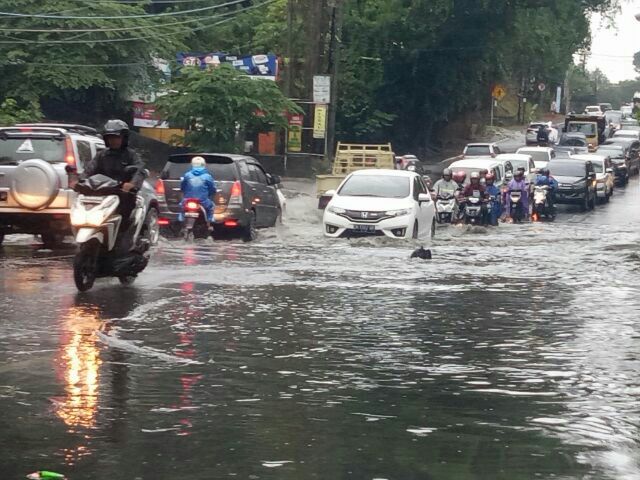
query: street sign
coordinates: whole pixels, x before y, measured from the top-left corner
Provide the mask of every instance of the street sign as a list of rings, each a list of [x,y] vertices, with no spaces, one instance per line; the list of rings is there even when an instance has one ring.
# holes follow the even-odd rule
[[[303,115],[290,115],[289,120],[287,150],[291,152],[300,152],[302,148],[302,137]]]
[[[326,131],[327,115],[327,105],[319,104],[315,106],[314,124],[313,133],[313,139],[321,139],[325,138]]]
[[[541,92],[545,91],[546,87],[546,85],[542,82],[538,84],[538,90]]]
[[[502,100],[506,95],[506,88],[502,85],[499,84],[495,85],[492,91],[492,97],[496,99],[497,100]]]
[[[315,75],[313,78],[313,102],[317,104],[331,104],[331,77],[328,75]]]

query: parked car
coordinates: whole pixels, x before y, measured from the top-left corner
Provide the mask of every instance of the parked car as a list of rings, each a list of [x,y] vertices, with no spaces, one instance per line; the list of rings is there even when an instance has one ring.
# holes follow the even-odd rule
[[[414,172],[381,169],[379,170],[360,170],[349,175],[335,192],[331,192],[332,197],[324,213],[323,222],[324,234],[328,237],[383,236],[398,239],[416,239],[427,240],[434,236],[436,226],[434,202],[421,176]]]
[[[568,160],[557,160],[550,162],[548,166],[551,174],[558,182],[559,186],[556,196],[556,203],[561,204],[576,204],[580,205],[583,211],[595,208],[597,202],[596,181],[596,175],[593,165],[589,162],[570,159]]]
[[[632,176],[640,173],[640,140],[626,137],[615,137],[605,141],[602,145],[603,148],[612,145],[617,145],[625,147],[625,153],[626,163],[629,170],[629,175]]]
[[[47,248],[55,247],[68,235],[72,233],[69,214],[75,197],[73,190],[74,173],[82,173],[85,166],[105,145],[95,129],[81,125],[43,123],[39,124],[23,124],[10,127],[0,128],[0,245],[7,234],[38,234]]]
[[[502,153],[500,149],[496,143],[472,143],[466,145],[463,151],[463,158],[476,157],[485,157],[487,156],[494,157]]]
[[[457,161],[451,164],[448,168],[453,172],[464,172],[466,175],[466,183],[468,183],[472,172],[479,172],[482,170],[486,170],[494,175],[496,184],[499,184],[503,182],[506,176],[507,172],[506,166],[504,161],[499,161],[497,158],[485,157],[479,158],[471,158]]]
[[[180,154],[170,156],[156,183],[156,192],[160,200],[160,224],[164,234],[175,235],[179,233],[182,226],[178,219],[181,210],[180,203],[183,198],[180,186],[182,177],[191,167],[191,159],[195,156],[202,156],[205,160],[208,171],[214,176],[218,192],[215,197],[214,232],[230,231],[239,233],[244,240],[253,240],[256,236],[256,228],[273,227],[282,216],[282,208],[276,189],[281,180],[278,176],[268,174],[257,160],[248,156],[225,154],[203,153],[205,154]]]
[[[615,172],[610,157],[598,154],[586,154],[584,155],[576,155],[571,157],[572,160],[591,162],[592,165],[596,174],[596,189],[598,199],[604,202],[609,202],[610,198],[613,194],[615,186]]]
[[[554,159],[556,155],[554,149],[550,147],[523,147],[518,149],[516,153],[521,154],[527,155],[531,156],[534,161],[535,167],[539,169],[545,167],[547,163]]]

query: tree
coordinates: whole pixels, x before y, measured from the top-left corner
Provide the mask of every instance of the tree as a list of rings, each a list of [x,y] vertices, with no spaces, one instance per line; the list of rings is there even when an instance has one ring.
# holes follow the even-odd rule
[[[186,142],[192,148],[204,151],[239,151],[238,133],[242,136],[246,131],[265,131],[277,128],[284,128],[287,124],[286,114],[300,112],[299,108],[291,101],[286,98],[275,83],[267,80],[254,79],[228,65],[223,65],[215,69],[183,68],[171,85],[171,90],[167,95],[160,97],[157,103],[159,109],[172,124],[187,127]]]

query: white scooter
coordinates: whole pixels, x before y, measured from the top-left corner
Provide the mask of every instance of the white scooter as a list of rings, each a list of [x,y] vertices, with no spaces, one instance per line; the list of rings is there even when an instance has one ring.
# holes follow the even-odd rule
[[[456,209],[456,205],[457,201],[454,195],[447,192],[443,192],[437,196],[436,202],[437,222],[441,224],[446,223],[452,223]]]
[[[122,233],[122,239],[118,238],[124,219],[117,212],[122,192],[120,183],[103,175],[95,175],[77,184],[76,189],[79,193],[71,209],[70,217],[79,251],[74,258],[74,281],[79,291],[83,292],[91,289],[96,278],[107,277],[117,277],[122,284],[130,285],[139,273],[148,265],[150,240],[141,235],[147,214],[144,199],[136,194],[135,206],[128,223],[128,230]]]

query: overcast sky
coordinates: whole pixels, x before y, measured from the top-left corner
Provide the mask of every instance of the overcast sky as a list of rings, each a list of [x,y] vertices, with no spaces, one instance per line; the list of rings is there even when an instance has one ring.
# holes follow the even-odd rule
[[[638,74],[633,67],[633,55],[640,50],[640,23],[634,16],[640,12],[640,0],[622,0],[622,12],[616,16],[613,28],[608,28],[607,23],[603,24],[599,15],[594,15],[591,24],[593,37],[592,46],[592,54],[588,61],[588,68],[592,70],[598,68],[603,71],[612,82],[636,78]]]

